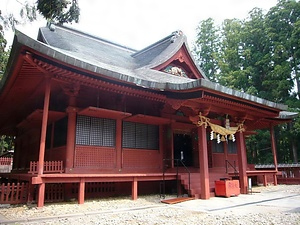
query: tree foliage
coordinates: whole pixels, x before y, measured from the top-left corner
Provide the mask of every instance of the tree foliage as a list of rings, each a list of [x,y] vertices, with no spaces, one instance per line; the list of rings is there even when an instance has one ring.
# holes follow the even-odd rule
[[[52,22],[55,22],[60,24],[72,22],[73,21],[77,22],[79,21],[80,9],[79,11],[78,1],[76,0],[50,0],[52,1],[46,0],[38,0],[37,3],[37,10],[48,20]]]
[[[224,20],[221,26],[217,26],[210,20],[202,21],[198,27],[198,32],[195,50],[200,66],[208,62],[205,66],[204,71],[209,74],[209,79],[216,81],[223,85],[276,102],[288,105],[290,111],[300,112],[300,38],[300,5],[299,1],[293,0],[279,0],[276,5],[264,14],[262,9],[256,8],[250,11],[247,18],[243,20],[231,19]],[[283,162],[298,161],[297,155],[300,155],[300,120],[298,116],[292,123],[276,127],[278,158]],[[264,158],[265,154],[259,155],[259,149],[266,149],[265,143],[257,135],[248,140],[248,148],[256,148],[250,149],[249,156],[254,154],[256,158],[254,161],[262,163],[262,159],[269,163],[270,159]],[[213,45],[211,50],[206,49]],[[214,71],[214,75],[209,73]],[[260,136],[264,136],[260,131]],[[213,61],[211,55],[214,55]]]
[[[219,45],[218,47],[220,33],[219,35],[218,30],[214,24],[214,19],[210,18],[206,20],[201,22],[200,23],[197,29],[198,32],[196,44],[194,48],[195,55],[201,67],[210,80],[214,81],[218,81],[218,77],[216,77],[217,71],[219,70],[218,63],[217,65],[218,60],[217,58],[219,54]]]

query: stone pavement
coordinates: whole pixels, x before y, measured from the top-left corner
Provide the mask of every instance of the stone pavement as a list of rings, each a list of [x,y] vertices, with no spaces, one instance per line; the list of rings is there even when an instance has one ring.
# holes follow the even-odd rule
[[[246,195],[242,194],[238,196],[229,198],[215,197],[208,200],[195,200],[178,204],[177,207],[179,207],[191,210],[209,213],[216,214],[221,214],[232,213],[242,215],[251,213],[272,212],[276,212],[280,213],[291,212],[300,213],[300,185],[298,186],[299,190],[294,192],[289,191],[285,191],[284,188],[278,188],[274,187],[269,190],[264,190],[261,188],[262,192],[257,191],[254,193]]]

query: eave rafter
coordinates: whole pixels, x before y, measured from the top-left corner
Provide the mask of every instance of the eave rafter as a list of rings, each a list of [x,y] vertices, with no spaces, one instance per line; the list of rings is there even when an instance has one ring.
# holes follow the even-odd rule
[[[152,92],[140,90],[127,86],[120,85],[115,83],[102,80],[95,77],[98,75],[94,75],[88,76],[84,75],[79,72],[75,72],[62,68],[53,65],[38,59],[34,58],[33,61],[40,69],[52,75],[52,78],[61,82],[66,82],[79,83],[77,84],[96,88],[102,90],[120,94],[125,95],[141,98],[153,101],[165,102],[166,98],[164,95],[157,94]]]
[[[225,109],[229,111],[233,111],[240,116],[245,117],[250,120],[255,120],[257,116],[258,117],[273,117],[278,115],[278,112],[274,111],[275,110],[264,109],[261,107],[257,107],[256,105],[252,105],[245,103],[244,105],[243,103],[232,100],[232,101],[225,99],[221,97],[217,97],[205,94],[204,94],[202,98],[201,99],[197,99],[197,102],[203,104],[208,104],[212,106],[212,107],[217,106],[216,108],[221,109],[219,108]]]

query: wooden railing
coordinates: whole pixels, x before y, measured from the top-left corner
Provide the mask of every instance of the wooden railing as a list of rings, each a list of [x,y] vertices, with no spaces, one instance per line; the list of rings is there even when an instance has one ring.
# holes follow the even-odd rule
[[[63,161],[45,161],[44,164],[44,168],[43,172],[46,173],[62,173],[64,172]],[[30,161],[30,165],[28,173],[36,174],[38,171],[38,161]]]
[[[28,183],[11,183],[4,184],[3,182],[0,187],[0,204],[17,204],[26,203],[27,201]]]
[[[0,157],[0,165],[11,165],[13,160],[13,158],[9,157]]]

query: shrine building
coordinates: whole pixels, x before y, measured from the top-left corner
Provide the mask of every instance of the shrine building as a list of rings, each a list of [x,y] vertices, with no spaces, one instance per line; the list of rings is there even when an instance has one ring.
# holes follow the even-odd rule
[[[273,184],[277,184],[277,166],[274,126],[291,120],[293,115],[287,111],[287,106],[234,90],[209,81],[194,59],[189,49],[186,37],[181,31],[177,31],[149,46],[139,51],[66,27],[52,24],[39,29],[37,41],[20,32],[16,31],[7,68],[0,84],[0,135],[15,136],[15,147],[12,172],[0,175],[12,181],[25,182],[27,186],[26,201],[35,202],[39,208],[49,201],[63,201],[75,197],[80,205],[88,198],[93,197],[131,195],[133,200],[138,198],[139,194],[176,190],[196,198],[207,199],[214,195],[215,181],[226,178],[238,180],[240,193],[248,193],[248,177],[255,175],[273,175]],[[249,170],[247,160],[245,138],[258,129],[270,129],[272,149],[275,167],[271,170]]]

